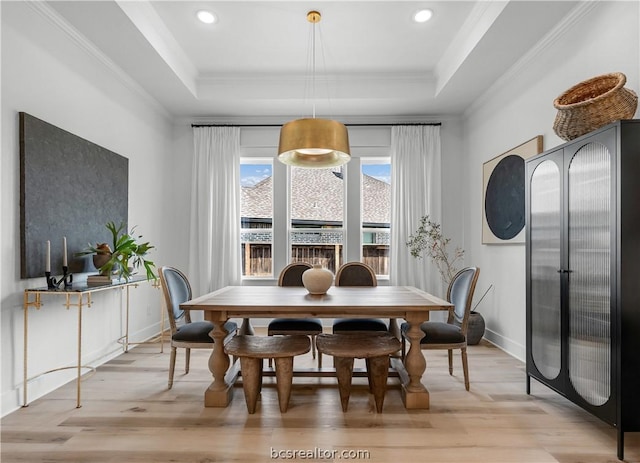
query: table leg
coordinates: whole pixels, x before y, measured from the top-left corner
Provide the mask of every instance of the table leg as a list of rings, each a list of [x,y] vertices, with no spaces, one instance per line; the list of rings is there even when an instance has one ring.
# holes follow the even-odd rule
[[[425,314],[407,314],[406,321],[410,323],[410,328],[406,335],[409,339],[410,343],[410,347],[404,362],[409,379],[402,386],[402,394],[403,400],[407,409],[429,409],[429,393],[425,386],[421,382],[422,376],[426,369],[426,361],[420,349],[420,341],[424,335],[419,325],[428,318],[428,311],[425,318]]]
[[[214,339],[213,348],[208,365],[213,377],[213,382],[205,392],[205,407],[226,407],[230,402],[233,390],[233,384],[225,381],[225,376],[230,364],[229,356],[224,352],[224,340],[228,333],[224,327],[226,320],[214,320],[210,320],[214,324],[214,328],[209,335]],[[206,312],[205,316],[210,315]]]
[[[24,322],[24,343],[23,372],[23,408],[28,406],[28,364],[28,313],[29,307],[35,307],[38,311],[42,305],[40,292],[34,292],[34,301],[29,301],[29,293],[25,291],[23,300]]]
[[[129,285],[127,285],[126,290],[126,294],[125,317],[125,333],[123,345],[123,349],[126,354],[129,350]]]
[[[254,335],[255,333],[249,318],[243,318],[240,329],[238,334],[243,335]]]
[[[76,408],[81,408],[81,387],[82,365],[82,307],[83,297],[81,292],[78,297],[78,317],[77,340],[77,358],[76,397]],[[68,296],[67,297],[67,305],[69,303]]]
[[[24,349],[23,354],[23,407],[28,407],[28,400],[27,388],[28,384],[27,371],[28,349],[28,309],[29,307],[28,294],[26,291],[24,294],[23,306],[24,324],[24,332],[23,345]],[[39,298],[39,293],[36,293],[36,298]]]
[[[397,339],[401,340],[401,334],[400,329],[398,325],[397,320],[396,318],[390,318],[389,325],[389,332],[394,335]]]

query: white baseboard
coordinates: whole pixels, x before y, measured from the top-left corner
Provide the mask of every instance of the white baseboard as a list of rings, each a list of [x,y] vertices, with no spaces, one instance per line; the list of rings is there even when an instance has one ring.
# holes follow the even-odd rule
[[[484,338],[511,356],[525,363],[526,351],[525,346],[488,329],[485,329]]]

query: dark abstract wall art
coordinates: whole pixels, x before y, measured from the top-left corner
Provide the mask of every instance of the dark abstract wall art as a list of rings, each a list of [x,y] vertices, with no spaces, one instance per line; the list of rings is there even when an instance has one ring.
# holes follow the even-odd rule
[[[525,160],[542,152],[543,136],[538,136],[498,156],[483,164],[483,169],[482,244],[524,243],[525,207]]]
[[[110,241],[110,234],[105,225],[108,221],[128,223],[128,159],[120,155],[21,111],[19,115],[20,165],[20,278],[43,277],[45,268],[46,241],[50,241],[50,255],[51,271],[54,276],[62,273],[63,255],[63,237],[68,243],[68,265],[70,273],[95,272],[90,256],[80,258],[73,255],[91,244]]]

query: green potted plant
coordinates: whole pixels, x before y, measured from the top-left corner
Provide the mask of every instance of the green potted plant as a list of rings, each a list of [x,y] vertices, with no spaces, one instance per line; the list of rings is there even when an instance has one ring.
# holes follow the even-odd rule
[[[141,235],[135,236],[133,234],[135,227],[128,232],[124,223],[122,223],[118,226],[113,222],[107,222],[106,227],[110,232],[112,236],[112,245],[105,243],[99,243],[95,247],[90,245],[83,251],[77,254],[78,256],[87,255],[94,255],[94,264],[99,270],[101,275],[109,276],[114,275],[121,279],[129,280],[133,271],[141,266],[145,268],[147,280],[156,279],[157,277],[154,271],[155,265],[152,261],[146,258],[148,252],[155,247],[148,242],[138,242],[142,237]]]

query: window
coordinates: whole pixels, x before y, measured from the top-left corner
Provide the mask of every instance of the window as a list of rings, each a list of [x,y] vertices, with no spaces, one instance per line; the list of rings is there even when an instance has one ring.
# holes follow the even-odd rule
[[[243,159],[240,166],[241,186],[241,236],[242,258],[242,277],[273,277],[273,261],[272,257],[273,241],[273,161],[263,159],[255,160]]]
[[[362,261],[374,269],[377,276],[389,276],[390,215],[391,195],[391,167],[389,158],[379,158],[377,159],[362,159],[361,164],[361,197]]]
[[[320,264],[335,273],[342,262],[342,253],[344,236],[343,229],[345,188],[342,168],[311,169],[292,167],[290,171],[290,216],[289,241],[291,248],[291,262],[303,261],[315,264]]]
[[[290,262],[302,261],[320,264],[334,272],[346,261],[360,260],[371,266],[379,277],[386,278],[389,274],[389,254],[390,234],[391,166],[389,157],[373,157],[366,158],[353,158],[346,166],[326,169],[308,169],[283,166],[272,158],[245,157],[241,161],[241,221],[242,277],[254,279],[277,277],[278,271]]]

